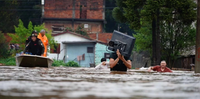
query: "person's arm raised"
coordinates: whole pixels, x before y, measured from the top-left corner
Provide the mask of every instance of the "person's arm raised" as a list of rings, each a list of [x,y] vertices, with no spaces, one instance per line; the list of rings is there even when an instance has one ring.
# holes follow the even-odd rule
[[[121,58],[121,59],[127,68],[131,69],[132,68],[132,64],[130,60],[128,60],[126,61],[123,55]]]
[[[117,62],[118,64],[119,58],[115,59],[115,60],[112,58],[110,58],[109,65],[110,63],[110,68],[114,68],[112,67],[116,66]]]

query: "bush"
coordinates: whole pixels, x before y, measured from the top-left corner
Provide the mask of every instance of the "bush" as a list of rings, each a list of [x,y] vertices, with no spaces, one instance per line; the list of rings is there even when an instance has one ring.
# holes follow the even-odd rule
[[[54,63],[53,61],[52,66],[59,67],[57,66],[61,66],[74,67],[81,67],[78,65],[79,64],[73,61],[69,61],[68,63],[65,63],[61,60],[54,60]]]
[[[67,64],[65,63],[61,60],[54,60],[54,63],[53,61],[52,66],[65,66]]]
[[[6,57],[10,56],[9,49],[8,42],[6,42],[6,38],[5,38],[3,33],[0,31],[0,58],[8,58]]]
[[[16,66],[16,62],[15,57],[10,57],[8,58],[4,58],[0,59],[0,63],[1,63],[6,66]]]
[[[66,66],[71,67],[80,67],[79,64],[73,61],[69,61],[66,65]]]

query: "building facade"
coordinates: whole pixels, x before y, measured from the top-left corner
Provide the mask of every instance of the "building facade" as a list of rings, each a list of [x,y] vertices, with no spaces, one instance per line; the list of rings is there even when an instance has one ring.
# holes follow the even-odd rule
[[[69,27],[75,30],[79,26],[83,26],[85,30],[89,33],[102,33],[105,20],[105,9],[104,11],[105,5],[105,0],[44,0],[43,15],[42,20],[44,24],[45,22],[45,27],[52,31],[54,33],[59,33],[65,30],[66,27]]]

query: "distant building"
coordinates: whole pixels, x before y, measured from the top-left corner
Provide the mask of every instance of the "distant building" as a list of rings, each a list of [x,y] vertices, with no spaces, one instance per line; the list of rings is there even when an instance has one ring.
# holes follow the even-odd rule
[[[111,36],[107,37],[104,37],[104,39],[100,39],[103,38],[101,35],[99,35],[99,40],[94,39],[96,38],[90,38],[76,33],[70,32],[64,32],[62,33],[53,34],[55,41],[57,41],[58,45],[56,48],[50,48],[50,53],[48,53],[48,57],[51,58],[55,59],[62,60],[66,63],[70,61],[74,61],[80,64],[80,66],[84,67],[88,67],[96,65],[99,63],[100,63],[101,58],[105,58],[109,59],[109,52],[111,52],[107,50],[107,43],[103,40],[107,38],[111,39],[112,35],[108,34],[106,34]],[[101,34],[105,34],[103,33],[102,33]]]
[[[76,29],[79,25],[83,25],[85,30],[89,33],[102,33],[105,20],[105,9],[104,11],[105,5],[105,0],[44,0],[43,5],[43,11],[42,9],[43,14],[42,19],[43,23],[45,23],[45,27],[52,31],[54,34],[57,33],[63,32],[66,27],[71,27],[72,29]]]

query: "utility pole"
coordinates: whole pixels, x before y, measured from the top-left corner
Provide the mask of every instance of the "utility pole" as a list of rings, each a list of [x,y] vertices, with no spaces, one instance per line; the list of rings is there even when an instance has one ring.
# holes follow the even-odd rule
[[[197,0],[197,22],[196,37],[196,48],[195,63],[195,73],[200,73],[200,0]]]

